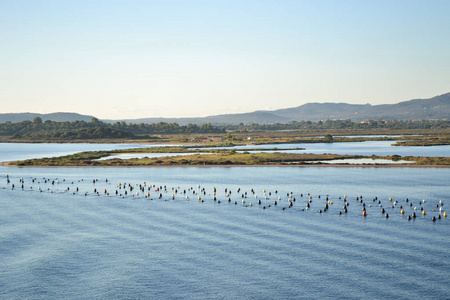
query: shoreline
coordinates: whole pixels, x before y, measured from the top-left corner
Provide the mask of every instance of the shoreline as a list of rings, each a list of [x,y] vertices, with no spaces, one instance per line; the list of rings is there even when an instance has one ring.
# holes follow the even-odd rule
[[[120,166],[103,165],[93,166],[38,166],[34,165],[26,166],[21,166],[10,164],[10,162],[0,162],[0,166],[6,167],[27,168],[172,168],[176,167],[187,168],[209,168],[214,167],[218,168],[245,167],[318,167],[325,168],[329,167],[360,168],[450,168],[450,165],[426,165],[404,164],[333,164],[284,164],[276,165],[278,164],[266,165],[239,165],[235,164],[225,165],[150,165]]]

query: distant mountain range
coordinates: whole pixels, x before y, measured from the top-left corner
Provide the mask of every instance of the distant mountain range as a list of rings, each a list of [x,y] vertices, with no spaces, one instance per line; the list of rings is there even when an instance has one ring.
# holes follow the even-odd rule
[[[40,117],[44,123],[47,120],[58,122],[67,122],[80,121],[91,122],[93,116],[83,115],[76,113],[57,112],[55,113],[44,114],[34,113],[8,113],[0,114],[0,123],[11,122],[13,123],[25,121],[32,121],[35,117]]]
[[[395,104],[386,104],[382,105],[334,103],[310,103],[292,108],[281,109],[270,111],[257,111],[249,113],[217,115],[213,116],[194,118],[149,118],[114,120],[101,120],[104,122],[111,122],[124,121],[128,123],[157,123],[161,122],[172,123],[177,123],[180,125],[210,123],[214,125],[235,125],[240,123],[249,124],[255,123],[259,124],[296,121],[315,121],[331,119],[350,119],[355,122],[371,119],[376,120],[380,119],[389,120],[418,120],[441,119],[450,119],[450,93],[448,93],[428,99],[416,99],[402,102]],[[67,121],[83,120],[87,122],[91,121],[93,117],[74,113],[58,113],[46,114],[19,113],[15,114],[0,114],[0,122],[3,123],[7,121],[16,122],[20,122],[26,120],[32,120],[37,116],[41,117],[43,121],[50,120],[62,122]]]
[[[162,122],[173,123],[175,122],[181,125],[192,124],[201,124],[210,123],[214,125],[237,124],[241,123],[248,124],[254,123],[259,124],[295,121],[315,121],[331,119],[350,119],[355,122],[371,119],[376,120],[380,119],[389,120],[418,120],[441,119],[450,119],[450,93],[448,93],[428,99],[418,99],[401,102],[396,104],[374,105],[366,104],[362,105],[358,104],[334,103],[308,103],[297,107],[270,111],[257,111],[249,113],[235,114],[228,114],[196,118],[154,118],[132,119],[122,120],[128,123],[155,123]]]

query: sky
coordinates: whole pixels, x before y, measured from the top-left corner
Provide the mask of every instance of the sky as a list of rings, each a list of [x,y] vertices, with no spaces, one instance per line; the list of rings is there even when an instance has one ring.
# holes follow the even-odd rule
[[[341,102],[357,104],[387,104],[419,98],[430,98],[450,91],[450,1],[426,0],[354,0],[273,0],[213,0],[209,1],[181,0],[109,1],[91,0],[0,0],[0,113],[33,112],[37,113],[70,112],[92,115],[102,119],[122,119],[156,117],[197,117],[293,107],[312,102]]]

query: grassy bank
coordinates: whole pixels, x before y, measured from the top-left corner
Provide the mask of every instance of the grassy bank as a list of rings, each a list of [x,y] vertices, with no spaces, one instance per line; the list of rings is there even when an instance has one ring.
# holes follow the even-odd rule
[[[77,166],[81,167],[86,166],[179,166],[232,166],[253,165],[257,166],[262,165],[294,165],[315,164],[320,161],[364,158],[369,159],[384,159],[396,161],[401,160],[414,161],[416,165],[450,166],[450,157],[422,157],[378,156],[346,155],[324,154],[299,154],[276,152],[287,150],[302,150],[301,148],[293,149],[283,149],[279,148],[265,149],[274,153],[258,152],[262,149],[248,149],[244,152],[237,152],[232,149],[195,149],[192,147],[151,147],[149,148],[140,148],[106,151],[101,151],[83,152],[65,156],[17,161],[6,163],[11,166],[29,166],[50,167],[59,166],[70,167]],[[128,154],[130,153],[178,153],[181,155],[162,157],[149,157],[125,159],[114,158],[103,160],[98,159],[117,154]],[[340,164],[345,165],[345,162]]]
[[[423,136],[425,137],[417,138],[412,138],[408,140],[404,141],[398,141],[392,146],[435,146],[446,145],[450,145],[450,136]]]

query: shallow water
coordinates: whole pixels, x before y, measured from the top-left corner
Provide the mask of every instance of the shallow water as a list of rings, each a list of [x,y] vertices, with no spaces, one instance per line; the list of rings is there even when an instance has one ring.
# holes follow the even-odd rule
[[[228,299],[296,299],[301,298],[394,299],[446,299],[450,284],[450,227],[448,218],[432,221],[438,214],[439,199],[443,201],[443,209],[447,212],[450,169],[444,168],[261,167],[204,168],[25,168],[0,167],[0,299],[56,299],[65,298],[88,299],[169,299],[223,298]],[[362,217],[362,204],[355,199],[361,195],[366,206],[368,217]],[[347,195],[348,213],[341,215],[344,195]],[[317,212],[325,206],[327,196],[333,203],[325,213]],[[291,208],[287,208],[290,191],[296,200]],[[168,192],[155,192],[155,188],[165,184]],[[312,198],[310,209],[302,211],[308,202],[308,192]],[[409,222],[406,217],[414,212],[419,216]],[[197,200],[202,187],[206,189],[206,195],[201,194],[202,202]],[[217,201],[213,200],[213,185],[217,188]],[[145,181],[145,192],[135,193]],[[390,214],[388,219],[380,212],[383,207]],[[126,183],[128,194],[117,187]],[[229,204],[225,189],[232,190]],[[149,186],[154,184],[149,197],[145,197]],[[184,189],[189,195],[189,202],[181,193]],[[381,201],[382,207],[372,200],[375,196]],[[420,215],[420,207],[425,208],[426,216]],[[400,204],[405,209],[405,215],[400,215]],[[243,205],[241,195],[246,192],[247,196]],[[134,187],[129,191],[128,183]]]
[[[410,164],[415,162],[413,161],[398,160],[396,161],[384,159],[335,159],[337,160],[333,160],[315,161],[319,163],[332,164],[363,164],[370,165],[381,164],[385,165],[406,164]]]
[[[450,152],[450,145],[425,147],[417,147],[391,146],[395,141],[367,141],[365,142],[330,143],[269,144],[263,145],[254,145],[230,147],[219,147],[210,149],[234,149],[244,151],[251,149],[260,149],[255,152],[277,152],[300,153],[311,153],[318,154],[329,153],[333,154],[368,155],[390,156],[394,155],[407,156],[448,156]],[[53,157],[67,155],[85,151],[93,151],[150,147],[170,146],[168,145],[142,144],[26,144],[0,143],[0,161],[7,161],[29,159],[34,158]],[[117,155],[117,158],[129,158],[158,157],[178,155],[170,153],[160,153],[152,154],[133,153]],[[288,149],[273,151],[264,149],[271,149],[274,148]],[[304,150],[289,150],[289,149],[304,148]],[[111,157],[104,159],[110,159]]]
[[[54,157],[73,154],[75,153],[87,151],[96,151],[107,150],[122,149],[146,147],[150,147],[153,145],[135,144],[63,144],[32,144],[0,143],[0,161],[2,162],[6,161],[30,159],[35,158]]]
[[[305,143],[283,144],[250,145],[246,146],[238,146],[233,148],[245,151],[245,149],[262,149],[260,150],[275,148],[289,149],[292,148],[305,148],[305,150],[283,150],[278,152],[301,153],[309,153],[320,154],[327,153],[345,155],[343,154],[358,155],[367,155],[390,156],[394,155],[407,156],[431,156],[436,157],[447,156],[450,152],[450,145],[436,146],[413,146],[390,146],[396,142],[394,141],[367,141],[363,142],[330,143]]]
[[[127,154],[122,154],[112,155],[100,158],[99,160],[121,159],[129,159],[138,158],[136,159],[145,158],[150,158],[169,157],[180,156],[193,155],[202,154],[200,155],[211,154],[209,153],[125,153]]]

